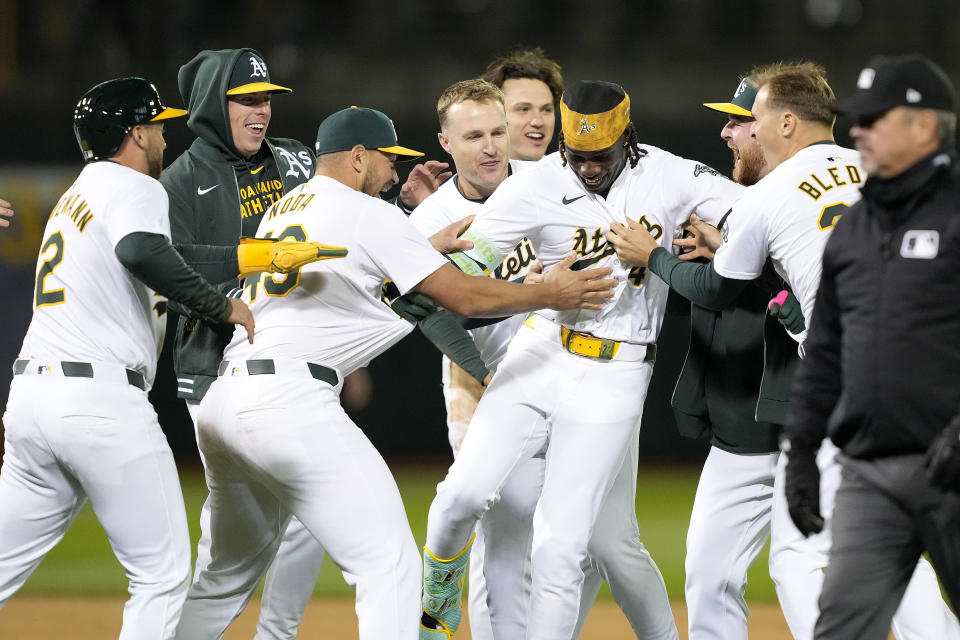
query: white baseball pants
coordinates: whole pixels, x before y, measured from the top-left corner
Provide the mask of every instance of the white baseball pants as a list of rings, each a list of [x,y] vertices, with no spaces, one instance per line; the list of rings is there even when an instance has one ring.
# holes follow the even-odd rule
[[[300,368],[278,365],[279,374],[250,376],[239,367],[214,383],[202,402],[199,417],[199,445],[206,459],[211,509],[211,561],[190,589],[177,635],[178,639],[216,639],[243,610],[275,555],[291,515],[296,515],[342,570],[347,583],[355,587],[360,640],[415,639],[419,622],[421,561],[392,475],[378,452],[339,406],[338,389],[309,377],[304,362]]]
[[[284,532],[276,555],[266,573],[255,640],[295,640],[300,623],[315,587],[321,567],[324,553],[323,548],[296,517],[292,517]],[[193,577],[194,583],[210,561],[210,498],[204,500],[200,514],[201,535],[197,548],[197,558]],[[200,402],[187,400],[186,404],[196,435]],[[206,468],[205,458],[201,452],[201,460]]]
[[[541,492],[545,465],[545,457],[537,455],[519,463],[500,491],[500,498],[483,516],[471,549],[468,604],[471,635],[475,640],[492,640],[496,638],[523,638],[526,633],[532,578],[530,565],[534,511]],[[590,541],[588,560],[583,564],[584,580],[578,619],[572,638],[578,637],[603,580],[608,579],[614,597],[639,639],[676,638],[677,633],[662,576],[640,540],[636,517],[635,503],[638,442],[634,437],[630,449],[601,512]],[[461,444],[476,405],[468,384],[458,384],[461,372],[453,369],[449,359],[444,358],[442,376],[451,444]]]
[[[527,639],[535,640],[571,637],[577,622],[589,542],[602,505],[609,494],[638,427],[652,366],[641,361],[599,361],[569,354],[556,341],[525,326],[518,333],[480,403],[458,455],[431,506],[428,522],[427,545],[438,557],[453,557],[467,545],[477,520],[496,502],[507,479],[519,464],[537,453],[548,442],[542,494],[535,510],[532,543],[532,588]]]
[[[688,614],[688,635],[691,640],[746,640],[748,608],[744,597],[748,570],[762,550],[769,537],[774,478],[779,452],[753,455],[734,454],[712,446],[701,473],[687,533],[685,568],[686,573],[685,592]]]
[[[49,363],[48,371],[39,375],[32,360],[27,374],[14,376],[5,415],[5,452],[0,478],[0,608],[19,589],[45,556],[60,541],[85,502],[89,501],[128,577],[130,597],[124,608],[120,640],[162,640],[173,636],[190,579],[190,543],[183,500],[173,456],[145,392],[127,383],[123,367],[116,365],[94,365],[95,378],[66,378],[57,374],[59,363]],[[100,377],[110,371],[116,375]]]

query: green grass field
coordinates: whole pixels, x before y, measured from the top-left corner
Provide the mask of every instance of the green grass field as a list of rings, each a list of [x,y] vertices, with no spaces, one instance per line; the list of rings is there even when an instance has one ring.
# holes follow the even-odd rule
[[[637,509],[642,539],[661,569],[672,600],[682,600],[684,577],[683,565],[685,534],[698,476],[699,469],[666,467],[654,469],[641,469],[638,481]],[[126,592],[127,582],[122,568],[113,555],[103,531],[88,505],[83,510],[63,540],[47,557],[20,592],[38,595],[59,594],[118,595]],[[445,470],[441,467],[405,465],[394,468],[415,537],[421,546],[425,535],[427,510]],[[199,534],[198,515],[206,493],[201,469],[188,467],[180,473],[194,547]],[[767,574],[765,550],[749,574],[748,601],[775,602],[773,586]],[[346,584],[336,566],[326,558],[314,595],[352,597],[352,591]],[[605,586],[599,597],[611,598]]]

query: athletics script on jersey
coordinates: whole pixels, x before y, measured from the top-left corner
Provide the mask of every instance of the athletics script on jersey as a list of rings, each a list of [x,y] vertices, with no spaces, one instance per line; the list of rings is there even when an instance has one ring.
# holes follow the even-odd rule
[[[571,270],[581,270],[593,266],[605,257],[615,254],[615,247],[606,241],[604,230],[597,227],[592,233],[588,233],[586,229],[581,227],[574,232],[573,243],[573,250],[580,258],[571,266]],[[662,225],[650,221],[644,213],[638,220],[656,241],[663,236],[664,230]],[[627,278],[634,287],[641,287],[644,281],[647,271],[646,267],[638,266],[631,269]]]

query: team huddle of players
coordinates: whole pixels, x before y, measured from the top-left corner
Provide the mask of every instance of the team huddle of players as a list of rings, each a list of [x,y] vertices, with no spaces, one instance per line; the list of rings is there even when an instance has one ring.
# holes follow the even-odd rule
[[[355,589],[360,638],[450,639],[461,625],[461,592],[469,577],[469,623],[473,639],[576,639],[603,580],[639,638],[679,638],[663,579],[641,540],[635,507],[639,427],[668,295],[682,295],[691,316],[691,346],[673,402],[682,431],[712,438],[687,533],[686,592],[690,638],[747,637],[746,572],[770,539],[770,569],[787,623],[796,638],[812,638],[830,543],[830,512],[840,473],[836,449],[825,439],[818,455],[824,522],[800,524],[777,441],[820,280],[820,257],[839,216],[857,201],[871,166],[860,153],[833,143],[836,100],[822,68],[810,62],[759,66],[741,78],[731,101],[703,105],[727,116],[720,135],[734,153],[733,181],[705,165],[640,142],[625,89],[606,81],[562,82],[559,65],[538,49],[517,51],[493,61],[482,77],[453,83],[438,99],[439,140],[455,167],[434,161],[415,166],[394,203],[379,197],[399,183],[395,162],[424,155],[400,145],[393,122],[378,110],[351,106],[322,121],[312,150],[295,140],[267,138],[273,96],[291,90],[272,83],[263,56],[251,49],[200,52],[177,76],[195,142],[162,173],[163,121],[186,114],[164,106],[149,82],[128,78],[96,86],[81,102],[74,124],[88,164],[58,207],[78,215],[50,216],[40,256],[34,317],[17,362],[6,416],[6,453],[0,479],[0,607],[21,586],[89,498],[132,582],[121,637],[220,638],[267,576],[256,638],[294,638],[326,551]],[[417,551],[395,482],[378,452],[342,409],[339,396],[345,378],[418,327],[443,351],[444,394],[454,461],[430,508],[425,548]],[[186,520],[172,459],[144,393],[152,382],[167,308],[179,313],[175,362],[179,394],[190,408],[210,492],[200,517],[202,534],[192,580]],[[933,568],[921,558],[891,625],[898,639],[960,638],[960,627],[941,597]],[[126,105],[138,107],[127,122],[114,122]],[[40,406],[54,392],[64,406]],[[104,320],[96,309],[123,309]]]

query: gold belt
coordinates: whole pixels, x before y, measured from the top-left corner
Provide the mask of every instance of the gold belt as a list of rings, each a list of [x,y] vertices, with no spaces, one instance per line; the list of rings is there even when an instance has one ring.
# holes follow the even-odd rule
[[[575,331],[534,314],[530,314],[524,321],[525,325],[538,331],[559,329],[559,335],[562,346],[569,352],[581,356],[603,360],[611,360],[615,358],[623,346],[628,352],[624,359],[631,360],[643,360],[651,363],[655,362],[656,352],[656,344],[639,345],[598,337],[588,333]]]

